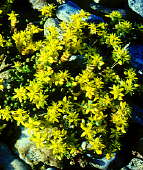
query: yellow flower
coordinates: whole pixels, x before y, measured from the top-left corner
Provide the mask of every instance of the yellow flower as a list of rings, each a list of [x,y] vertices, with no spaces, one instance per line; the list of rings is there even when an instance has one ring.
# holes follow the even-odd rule
[[[121,132],[122,133],[126,133],[125,129],[128,125],[127,123],[130,112],[130,108],[128,106],[126,102],[122,102],[121,100],[120,105],[117,111],[116,112],[112,114],[112,121],[116,126],[117,131]]]
[[[120,20],[122,18],[122,14],[118,11],[114,11],[108,15],[105,16],[111,18],[112,21]]]
[[[3,38],[3,37],[0,33],[0,46],[3,47],[4,47],[4,43],[6,42]]]
[[[117,63],[121,65],[124,64],[122,63],[129,62],[131,57],[130,58],[129,52],[124,48],[122,48],[119,46],[115,48],[114,49],[112,53],[113,58],[115,62],[119,62]]]
[[[93,116],[88,119],[91,121],[97,121],[95,122],[101,121],[105,119],[105,117],[107,117],[107,115],[106,115],[101,111],[97,111],[99,112],[95,112]]]
[[[20,86],[20,88],[14,89],[14,90],[16,94],[12,97],[14,98],[18,98],[21,104],[22,102],[22,101],[27,99],[27,91],[24,87]]]
[[[60,71],[59,73],[55,74],[54,81],[54,82],[56,86],[60,85],[60,86],[64,84],[64,82],[68,80],[69,74],[67,70],[66,71],[62,72],[64,71]]]
[[[119,87],[118,85],[113,85],[112,90],[110,92],[112,95],[113,93],[114,99],[122,100],[122,99],[124,95],[123,93],[122,93],[124,89]]]
[[[107,153],[105,157],[106,157],[107,160],[111,159],[114,155],[111,153]]]
[[[63,156],[66,150],[66,144],[64,143],[63,142],[61,138],[55,140],[51,140],[51,146],[50,144],[49,149],[52,149],[53,154],[58,156],[58,159],[62,159]]]
[[[36,74],[35,75],[35,76],[37,80],[37,82],[42,82],[48,84],[51,79],[50,76],[51,75],[53,74],[53,71],[51,67],[48,67],[47,70],[38,70]]]
[[[56,7],[52,4],[47,5],[49,6],[42,6],[44,7],[40,10],[42,14],[43,15],[47,17],[51,17],[52,15],[52,13],[55,8]]]
[[[59,120],[58,119],[61,114],[59,111],[60,111],[59,106],[58,104],[57,106],[57,104],[53,102],[53,105],[48,107],[47,112],[48,113],[44,116],[47,121],[52,123],[59,122]]]
[[[42,29],[41,29],[36,26],[32,24],[27,25],[27,28],[23,31],[18,32],[14,32],[14,33],[12,37],[15,42],[16,46],[20,53],[22,53],[22,55],[26,55],[33,52],[37,50],[39,50],[40,47],[42,47],[42,43],[41,41],[35,42],[33,42],[33,34],[38,33],[42,31]]]
[[[21,109],[19,109],[15,111],[11,111],[13,119],[16,120],[18,127],[20,124],[24,125],[24,123],[28,118],[29,116],[27,112]]]
[[[105,147],[105,146],[103,143],[102,145],[101,138],[97,137],[93,140],[88,142],[91,144],[91,149],[92,149],[99,155],[103,154],[102,153],[102,151]]]
[[[81,124],[82,131],[83,129],[84,131],[81,135],[81,137],[87,137],[88,139],[92,139],[96,132],[95,131],[94,129],[93,131],[92,123],[88,123],[87,126],[83,126],[85,125],[82,123]]]
[[[91,57],[92,61],[91,59],[91,64],[96,67],[100,70],[101,68],[104,64],[103,59],[99,54],[96,54],[92,56]]]
[[[133,80],[137,80],[138,78],[137,79],[136,74],[133,68],[131,68],[127,70],[123,73],[128,77],[126,78]]]
[[[132,23],[131,23],[128,21],[121,21],[123,22],[118,22],[120,23],[115,25],[115,29],[117,29],[117,34],[122,34],[120,35],[124,34],[123,35],[126,33],[129,33],[133,28],[132,27]]]
[[[112,33],[107,36],[106,37],[106,42],[105,40],[106,44],[109,44],[107,45],[112,46],[114,48],[118,46],[122,43],[118,36],[115,35],[117,34]]]
[[[3,80],[4,79],[0,78],[0,90],[3,90],[4,89]]]
[[[41,122],[37,120],[36,120],[33,118],[29,116],[28,120],[24,123],[24,126],[30,130],[28,131],[31,131],[32,133],[33,129],[40,127]]]
[[[45,147],[44,146],[44,144],[47,138],[47,133],[41,133],[37,131],[38,132],[34,133],[30,139],[35,143],[37,148]]]
[[[21,62],[17,61],[18,62],[14,62],[14,66],[13,67],[18,69],[21,65]]]
[[[97,32],[97,28],[95,24],[93,23],[92,23],[88,26],[90,30],[91,35],[92,34],[96,34]]]
[[[17,22],[17,18],[18,14],[16,14],[13,10],[10,14],[6,14],[9,16],[8,19],[9,20],[11,21],[11,27],[15,27],[15,26]]]
[[[4,109],[0,109],[0,119],[5,120],[7,121],[12,120],[11,112],[9,107],[7,105]]]
[[[102,88],[104,83],[103,82],[101,78],[97,77],[94,79],[94,80],[96,88],[99,89],[101,89]]]
[[[99,104],[102,106],[106,106],[111,105],[112,98],[110,98],[108,94],[105,94],[103,98],[101,96],[99,99]]]
[[[88,86],[88,83],[87,86],[84,87],[84,89],[86,92],[86,97],[89,97],[87,98],[92,99],[95,93],[95,88]]]
[[[42,92],[37,93],[39,94],[35,94],[33,99],[32,102],[33,103],[36,105],[37,109],[41,108],[45,108],[44,107],[46,104],[47,103],[46,100],[48,96],[43,94],[42,93]]]
[[[28,24],[26,30],[27,33],[33,34],[38,33],[44,30],[38,27],[33,24]]]

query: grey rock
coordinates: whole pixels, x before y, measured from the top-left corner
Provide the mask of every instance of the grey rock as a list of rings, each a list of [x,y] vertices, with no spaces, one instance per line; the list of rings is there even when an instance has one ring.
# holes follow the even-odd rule
[[[29,1],[32,5],[33,9],[38,9],[39,10],[44,6],[48,5],[47,1],[45,0],[29,0]]]
[[[28,133],[28,129],[21,127],[21,134],[19,138],[16,142],[14,148],[15,146],[14,150],[15,152],[21,159],[32,167],[35,165],[36,165],[41,162],[43,162],[45,164],[56,167],[60,167],[60,161],[54,158],[54,156],[51,151],[50,149],[46,148],[37,148],[33,142],[31,140],[30,142],[30,137]]]
[[[92,0],[96,3],[100,3],[102,1],[100,0]]]
[[[70,62],[75,61],[78,63],[78,62],[83,61],[84,57],[81,55],[72,55],[69,59]]]
[[[124,7],[127,2],[127,0],[93,0],[94,2],[108,7],[113,8],[117,8]]]
[[[142,170],[143,168],[143,161],[142,160],[137,158],[133,158],[126,167],[124,167],[120,170]]]
[[[21,127],[21,134],[19,138],[16,142],[14,148],[15,146],[15,151],[17,154],[23,161],[32,166],[37,164],[41,161],[42,157],[40,150],[37,149],[34,143],[33,144],[31,140],[30,142],[30,137],[28,133],[28,129]]]
[[[56,14],[57,18],[61,20],[66,22],[70,21],[70,17],[71,15],[79,13],[81,9],[78,5],[70,1],[67,2],[59,6],[56,12]],[[89,22],[104,22],[104,20],[100,17],[95,15],[91,15],[87,18],[89,19],[85,19]]]
[[[14,155],[12,153],[7,146],[7,145],[0,143],[0,169],[9,170],[28,170],[29,168],[28,166]]]
[[[128,0],[129,7],[138,14],[143,17],[143,1],[141,0]]]
[[[108,169],[108,168],[111,163],[115,158],[116,154],[115,153],[113,158],[112,156],[112,158],[108,160],[104,157],[100,159],[94,159],[93,157],[92,161],[89,162],[89,163],[92,167],[97,168],[101,170],[105,170]]]
[[[49,31],[46,29],[51,26],[52,26],[56,27],[59,33],[61,32],[59,31],[61,31],[59,26],[59,22],[57,18],[48,18],[44,24],[44,34],[45,36],[49,34]]]
[[[81,147],[84,151],[85,150],[87,146],[87,142],[85,141],[83,141],[81,145]]]
[[[56,168],[50,167],[45,170],[56,170]]]
[[[117,11],[119,11],[122,15],[124,18],[127,14],[128,12],[129,11],[121,8],[108,8],[100,4],[96,3],[90,3],[90,8],[96,11],[104,14],[108,14],[116,10]]]
[[[93,14],[89,16],[88,19],[85,20],[88,22],[96,22],[94,23],[104,22],[103,18],[99,16],[93,15]]]
[[[68,1],[68,2],[59,6],[56,12],[56,14],[57,18],[63,21],[69,21],[70,19],[70,17],[71,15],[79,13],[79,12],[81,9],[79,6],[74,3],[70,1]]]

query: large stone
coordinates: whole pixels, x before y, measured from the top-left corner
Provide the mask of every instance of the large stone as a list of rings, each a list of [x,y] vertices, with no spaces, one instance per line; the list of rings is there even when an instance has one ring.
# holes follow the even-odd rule
[[[21,159],[32,167],[36,166],[37,165],[42,162],[43,163],[52,166],[56,167],[60,167],[60,161],[59,161],[55,159],[53,153],[52,155],[52,151],[47,148],[37,148],[34,143],[30,140],[30,137],[28,133],[28,129],[21,127],[21,134],[19,138],[15,144],[15,152]]]
[[[121,8],[116,9],[118,8],[107,8],[107,7],[102,5],[99,3],[100,4],[96,3],[90,3],[90,7],[91,9],[96,11],[97,12],[103,14],[101,15],[109,14],[116,10],[117,11],[118,11],[124,16],[122,17],[126,17],[126,16],[128,12],[129,11]]]
[[[121,169],[122,170],[143,170],[143,160],[137,158],[133,158],[129,163],[129,164]]]
[[[116,154],[114,154],[114,156],[110,159],[108,160],[104,157],[100,159],[98,159],[92,158],[90,162],[89,160],[89,164],[91,165],[91,167],[97,168],[101,170],[109,169],[108,168],[109,166],[115,158],[116,156]]]
[[[44,6],[48,5],[47,1],[45,0],[29,0],[29,1],[32,5],[33,9],[38,9],[39,10]]]
[[[52,26],[57,28],[58,32],[60,33],[61,32],[58,19],[56,18],[48,18],[44,24],[44,34],[45,36],[49,34],[49,32],[47,28]]]
[[[105,6],[107,7],[116,8],[121,8],[122,7],[123,8],[127,2],[127,0],[93,0],[94,2]]]
[[[56,12],[56,14],[57,18],[63,21],[69,21],[71,15],[79,13],[79,12],[81,9],[79,6],[74,3],[70,1],[68,1],[68,2],[59,6]]]
[[[30,168],[23,162],[14,155],[12,153],[8,147],[7,146],[7,145],[0,143],[0,169],[3,170],[29,170]]]
[[[143,17],[143,0],[128,0],[129,7],[138,14]]]
[[[70,16],[76,14],[80,12],[81,8],[76,4],[70,1],[66,2],[66,3],[59,6],[56,12],[56,14],[57,18],[61,20],[66,22],[70,21]],[[87,20],[89,22],[104,22],[104,21],[101,17],[94,15],[90,15]]]

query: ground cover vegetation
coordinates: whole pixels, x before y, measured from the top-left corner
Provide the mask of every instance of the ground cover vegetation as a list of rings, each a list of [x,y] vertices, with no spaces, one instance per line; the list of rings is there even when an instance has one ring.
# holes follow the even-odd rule
[[[94,23],[88,22],[89,13],[82,10],[77,14],[72,15],[69,22],[60,22],[59,27],[47,27],[48,34],[44,37],[43,30],[43,25],[46,19],[55,15],[54,12],[57,7],[51,4],[39,10],[38,24],[30,22],[21,26],[22,21],[20,15],[10,8],[8,9],[2,6],[0,12],[0,58],[1,62],[5,60],[6,65],[9,70],[9,79],[0,78],[0,107],[0,117],[1,121],[12,121],[18,126],[23,126],[28,129],[31,139],[35,143],[37,147],[49,148],[54,154],[56,159],[62,160],[65,158],[75,162],[78,155],[85,155],[89,153],[96,157],[105,156],[109,160],[121,147],[120,138],[127,132],[128,122],[132,113],[132,109],[128,101],[129,97],[135,93],[141,86],[137,76],[136,71],[131,65],[131,58],[127,49],[128,45],[132,42],[136,32],[142,33],[142,29],[141,25],[136,25],[124,19],[117,10],[106,16],[108,22]],[[86,143],[85,147],[81,146],[84,141]]]

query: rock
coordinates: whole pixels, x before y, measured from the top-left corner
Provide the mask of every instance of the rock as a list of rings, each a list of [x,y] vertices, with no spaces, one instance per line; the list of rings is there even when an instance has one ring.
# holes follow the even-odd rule
[[[7,145],[0,143],[0,169],[9,170],[29,170],[29,169],[28,165],[27,165],[15,156],[14,156],[7,146]]]
[[[143,17],[143,1],[141,0],[128,0],[129,7],[138,14]]]
[[[129,11],[121,8],[116,9],[118,8],[108,8],[100,4],[94,3],[90,3],[90,8],[96,11],[101,13],[102,14],[103,12],[103,15],[112,13],[112,12],[116,10],[117,11],[119,11],[122,15],[124,18],[127,14],[128,12]]]
[[[142,73],[143,75],[142,70],[143,72],[143,45],[142,44],[139,44],[135,45],[129,45],[128,49],[131,56],[131,62],[134,68],[135,67],[141,75]]]
[[[82,60],[83,62],[84,57],[81,55],[72,55],[69,59],[70,62],[75,61],[76,61],[77,64],[81,64]]]
[[[29,1],[32,5],[33,9],[38,9],[39,10],[44,6],[48,5],[47,1],[45,0],[29,0]]]
[[[94,2],[105,6],[111,8],[121,8],[122,6],[122,9],[125,5],[126,3],[127,5],[127,0],[115,0],[117,1],[113,0],[93,0]]]
[[[84,140],[81,145],[81,148],[84,150],[86,150],[87,144],[86,140],[85,142]]]
[[[15,144],[15,152],[21,159],[32,167],[33,167],[39,163],[43,163],[51,166],[58,167],[59,169],[60,165],[60,161],[59,161],[53,157],[55,156],[51,153],[53,152],[47,148],[37,148],[33,142],[31,140],[30,142],[30,137],[28,133],[28,129],[21,127],[21,134],[19,138]]]
[[[79,6],[74,3],[70,1],[68,1],[68,2],[59,6],[56,12],[56,14],[57,18],[63,21],[69,21],[71,15],[79,13],[79,12],[81,9]]]
[[[15,146],[15,151],[18,156],[24,161],[28,164],[33,165],[31,160],[27,158],[27,155],[29,151],[31,146],[32,146],[32,142],[30,141],[30,137],[27,131],[27,129],[23,128],[21,128],[21,134],[19,138],[16,142],[14,148]],[[33,157],[32,159],[34,159]]]
[[[92,167],[97,168],[101,170],[106,170],[110,164],[115,158],[116,154],[115,153],[113,158],[112,156],[112,158],[108,160],[104,157],[100,159],[95,159],[93,158],[89,163]]]
[[[61,31],[59,26],[59,22],[57,18],[48,18],[44,24],[44,34],[45,36],[48,35],[49,31],[46,29],[51,26],[57,27],[58,32],[60,33],[60,31]]]
[[[102,1],[100,0],[92,0],[96,3],[100,3]]]
[[[121,169],[122,170],[142,170],[143,168],[143,160],[137,158],[133,158],[129,163],[129,164]]]
[[[96,22],[94,23],[104,22],[103,18],[99,16],[93,15],[93,14],[89,16],[87,20],[87,22]]]
[[[67,22],[71,19],[70,18],[71,15],[79,13],[81,9],[78,5],[70,1],[68,1],[68,2],[59,6],[56,12],[56,14],[57,18],[63,21]],[[104,22],[104,20],[100,17],[95,15],[91,15],[87,18],[89,19],[85,19],[89,22]]]
[[[50,167],[45,170],[56,170],[56,168]]]

